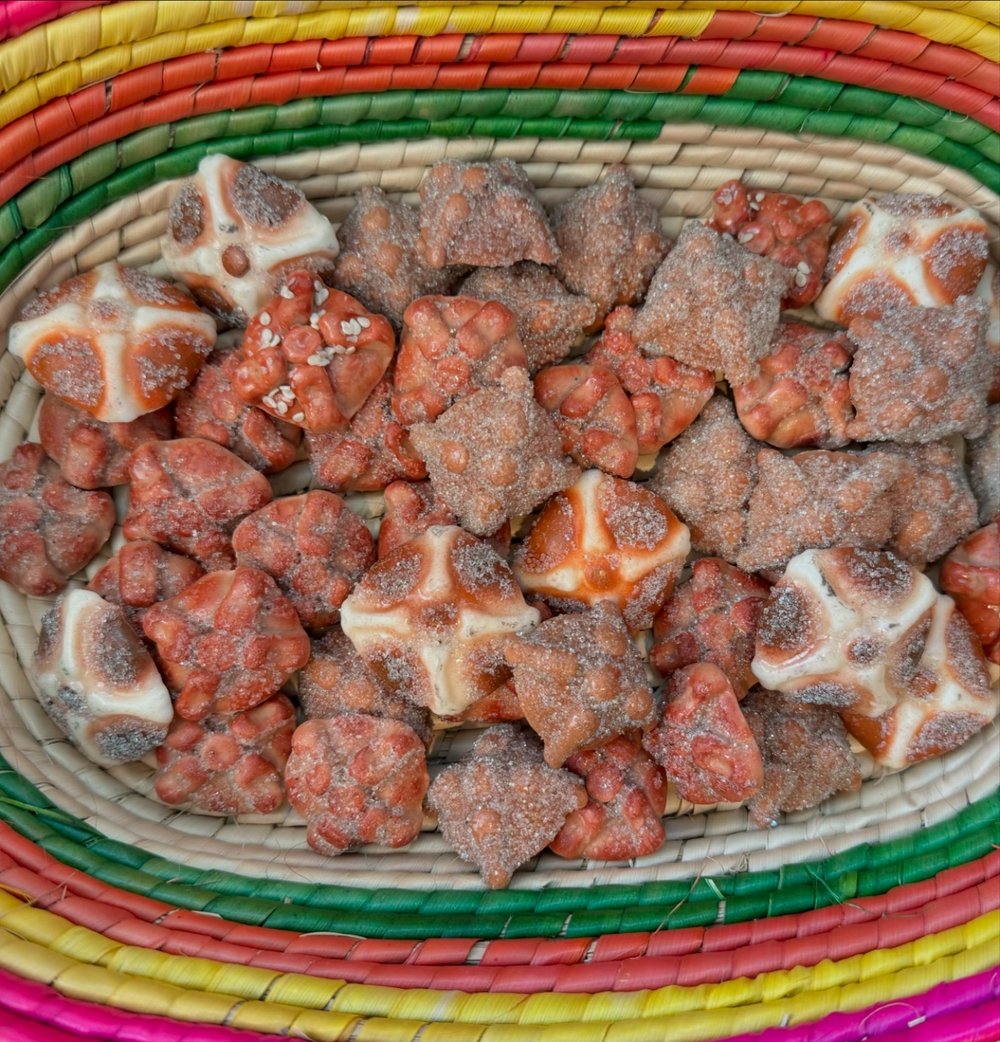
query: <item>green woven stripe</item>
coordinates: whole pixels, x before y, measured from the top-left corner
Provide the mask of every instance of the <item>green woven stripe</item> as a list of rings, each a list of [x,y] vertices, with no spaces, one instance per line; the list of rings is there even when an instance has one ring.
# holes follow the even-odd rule
[[[978,801],[945,822],[884,844],[861,844],[824,860],[792,865],[778,871],[745,873],[686,881],[546,889],[539,891],[426,891],[303,884],[247,877],[217,869],[205,871],[151,856],[140,848],[110,839],[57,808],[0,758],[0,814],[10,825],[64,863],[108,883],[183,908],[216,913],[232,921],[299,931],[333,930],[371,937],[418,939],[439,936],[594,936],[610,932],[638,931],[739,922],[766,916],[791,914],[880,893],[901,884],[930,878],[943,870],[986,855],[1000,840],[1000,794]]]
[[[223,150],[243,158],[339,144],[437,136],[517,136],[648,139],[656,137],[665,123],[696,121],[729,126],[753,126],[790,133],[816,133],[888,143],[966,170],[987,185],[1000,185],[1000,137],[982,125],[929,104],[863,88],[845,89],[821,80],[745,73],[726,96],[559,90],[401,91],[303,99],[280,107],[266,106],[200,116],[138,132],[115,145],[100,146],[37,180],[0,210],[0,287],[5,287],[19,270],[65,230],[112,202],[157,181],[191,173],[203,155]],[[776,92],[774,78],[780,79],[785,87]],[[811,104],[788,104],[789,98]]]

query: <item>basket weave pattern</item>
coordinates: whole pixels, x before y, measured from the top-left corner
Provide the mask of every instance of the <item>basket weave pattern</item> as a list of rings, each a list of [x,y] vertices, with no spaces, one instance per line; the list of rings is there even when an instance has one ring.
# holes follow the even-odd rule
[[[761,1031],[763,1039],[984,1039],[999,1035],[1000,857],[996,848],[1000,743],[994,726],[951,754],[893,774],[866,763],[864,785],[766,831],[750,828],[744,810],[692,808],[673,798],[664,848],[629,865],[566,861],[543,853],[505,891],[488,892],[432,831],[402,851],[365,850],[330,860],[312,853],[292,812],[235,821],[179,812],[156,802],[146,764],[99,769],[73,748],[39,707],[26,672],[46,603],[0,587],[0,1020],[26,1038],[184,1038],[531,1039],[718,1039]],[[358,187],[372,183],[411,202],[427,168],[442,158],[512,158],[523,164],[545,205],[555,204],[617,162],[628,164],[643,195],[659,206],[668,234],[708,210],[713,189],[729,177],[824,200],[836,216],[867,191],[931,192],[979,209],[1000,242],[999,33],[991,3],[519,3],[430,5],[294,2],[83,3],[6,4],[0,18],[0,331],[35,291],[111,259],[157,268],[158,241],[177,182],[211,152],[228,152],[295,182],[335,224],[348,214]],[[10,355],[0,355],[0,459],[35,432],[40,390]],[[439,744],[435,763],[456,758],[469,744],[460,732]],[[278,492],[294,491],[302,471],[278,476]]]

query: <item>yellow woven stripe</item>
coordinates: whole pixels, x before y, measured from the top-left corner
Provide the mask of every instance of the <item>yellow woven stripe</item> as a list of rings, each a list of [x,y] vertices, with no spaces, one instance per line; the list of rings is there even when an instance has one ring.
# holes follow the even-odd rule
[[[348,6],[329,0],[271,0],[254,4],[252,17],[245,17],[246,4],[233,0],[169,0],[155,4],[132,1],[75,12],[0,44],[0,124],[5,124],[55,97],[143,65],[204,50],[307,39],[365,35],[513,32],[609,33],[696,36],[703,32],[717,9],[756,10],[777,14],[793,12],[820,17],[867,21],[913,32],[937,41],[962,46],[995,60],[1000,56],[997,5],[968,2],[925,4],[868,0],[829,0],[805,2],[786,0],[636,0],[630,2],[532,3],[530,7],[515,3],[408,4],[357,2]],[[657,18],[656,7],[666,8]]]
[[[697,1040],[717,1034],[760,1030],[788,1017],[792,1023],[815,1019],[835,1009],[857,1009],[876,1001],[913,994],[942,981],[967,976],[993,964],[1000,935],[1000,912],[990,913],[962,925],[893,949],[877,950],[843,960],[693,987],[673,986],[633,993],[559,994],[460,993],[427,989],[401,989],[357,984],[176,955],[113,942],[99,934],[0,892],[0,965],[24,977],[52,983],[62,993],[123,1008],[144,1010],[182,1019],[220,1020],[275,1033],[286,1032],[309,1008],[331,1034],[315,1037],[335,1037],[360,1017],[379,1018],[384,1038],[406,1040],[424,1024],[447,1020],[467,1031],[453,1038],[522,1039],[543,1037],[545,1025],[582,1026],[574,1038],[630,1039],[664,1037]],[[377,1027],[368,1025],[360,1038],[380,1038]]]

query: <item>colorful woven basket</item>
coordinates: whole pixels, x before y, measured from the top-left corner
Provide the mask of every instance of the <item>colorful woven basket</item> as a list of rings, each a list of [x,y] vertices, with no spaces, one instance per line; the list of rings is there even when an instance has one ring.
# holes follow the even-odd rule
[[[172,811],[151,798],[150,769],[140,763],[104,771],[82,758],[42,712],[24,674],[45,605],[0,586],[0,1038],[7,1040],[254,1040],[283,1035],[321,1040],[455,1042],[759,1039],[768,1042],[979,1042],[1000,1039],[1000,742],[993,726],[952,754],[891,775],[867,763],[862,789],[785,819],[774,831],[753,830],[742,810],[701,810],[673,801],[665,847],[629,865],[568,862],[543,854],[505,890],[492,892],[430,832],[408,849],[320,858],[305,845],[303,824],[289,813],[237,822]],[[1000,10],[992,0],[917,3],[700,0],[430,3],[205,0],[37,2],[10,0],[0,7],[0,331],[34,291],[111,258],[154,266],[173,188],[207,153],[226,152],[293,180],[336,223],[365,183],[411,199],[427,167],[443,157],[510,157],[522,163],[548,204],[595,180],[608,163],[628,163],[644,195],[660,205],[668,231],[707,211],[712,190],[729,177],[823,199],[836,213],[869,190],[942,192],[983,212],[997,242],[1000,217]],[[6,352],[0,356],[0,459],[33,432],[40,391]],[[467,746],[463,733],[446,738],[436,756],[453,758]]]

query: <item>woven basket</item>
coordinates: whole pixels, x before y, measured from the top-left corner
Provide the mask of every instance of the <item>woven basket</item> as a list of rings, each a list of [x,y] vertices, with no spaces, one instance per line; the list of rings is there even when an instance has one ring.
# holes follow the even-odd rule
[[[668,840],[658,853],[627,864],[572,862],[545,853],[517,874],[510,889],[489,893],[431,830],[403,851],[368,849],[332,860],[312,853],[292,812],[235,821],[179,812],[155,801],[147,764],[101,769],[79,755],[39,707],[25,673],[47,603],[0,588],[0,1037],[18,1039],[249,1039],[278,1036],[362,1040],[708,1040],[734,1036],[773,1040],[1000,1039],[1000,851],[996,850],[1000,743],[994,726],[951,754],[892,774],[865,762],[865,784],[763,832],[750,826],[744,810],[668,805]],[[357,188],[370,183],[412,201],[425,170],[442,158],[510,157],[523,164],[547,205],[596,180],[609,163],[627,163],[673,236],[685,218],[706,214],[714,187],[731,177],[824,200],[836,214],[868,191],[930,192],[979,209],[999,241],[1000,125],[997,7],[988,3],[633,2],[428,4],[283,2],[82,3],[8,2],[0,15],[0,331],[32,293],[112,258],[157,269],[159,238],[177,181],[213,151],[248,159],[296,183],[336,224],[348,214]],[[39,388],[9,355],[0,354],[0,459],[34,431]],[[435,765],[462,754],[470,737],[459,731],[438,743]],[[301,468],[276,478],[280,493],[299,487]]]

